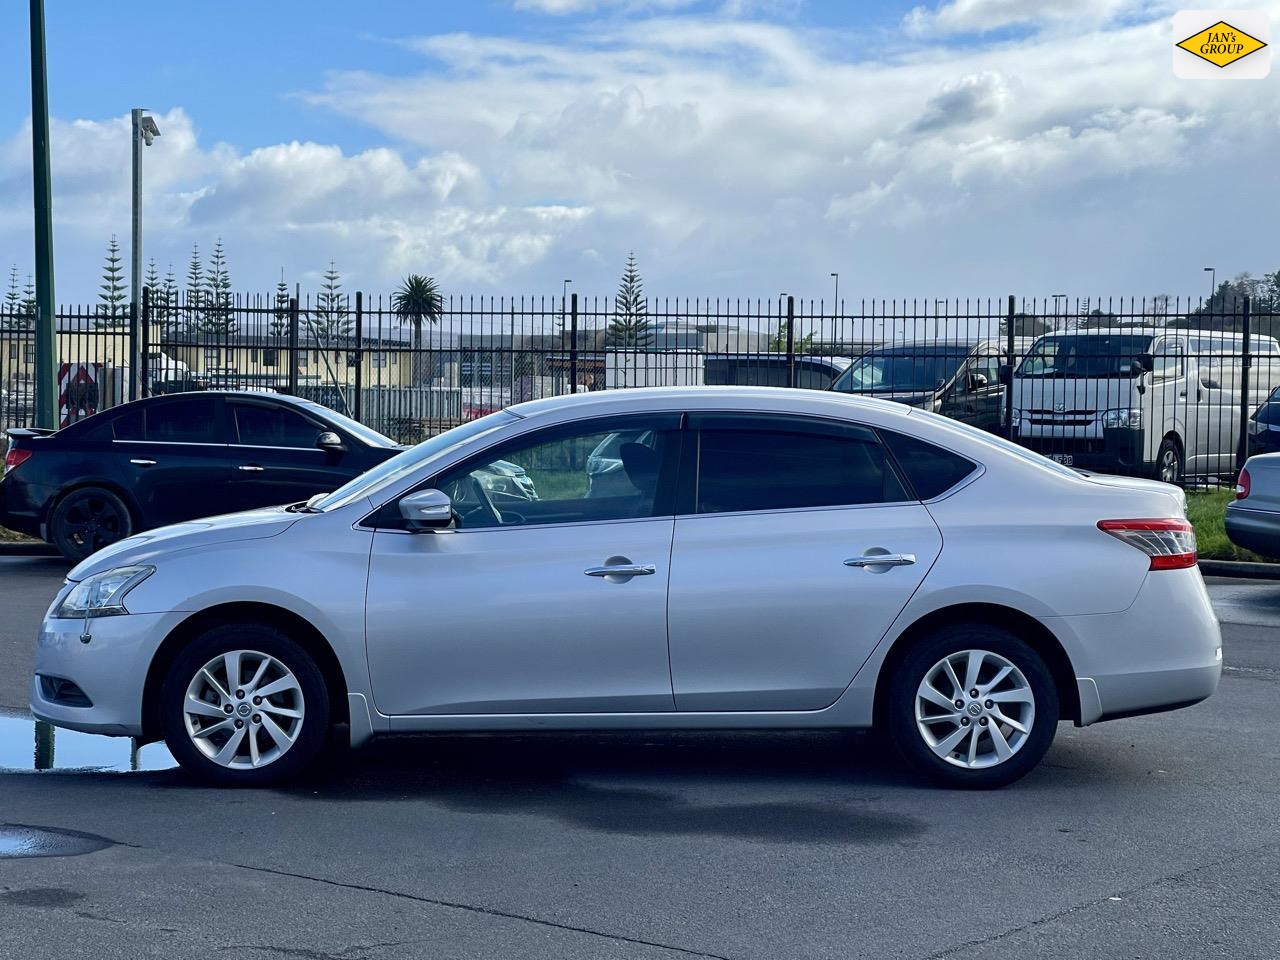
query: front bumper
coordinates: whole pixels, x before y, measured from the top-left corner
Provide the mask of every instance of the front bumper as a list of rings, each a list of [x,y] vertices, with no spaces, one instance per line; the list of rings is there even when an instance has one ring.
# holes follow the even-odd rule
[[[1149,572],[1132,606],[1120,613],[1044,619],[1063,644],[1074,667],[1081,703],[1081,725],[1108,719],[1179,708],[1203,700],[1216,690],[1222,670],[1221,633],[1198,568]]]
[[[1280,558],[1280,514],[1240,507],[1235,503],[1229,503],[1226,509],[1224,523],[1225,531],[1229,539],[1236,545],[1267,557]]]
[[[1088,437],[1068,435],[1062,431],[1039,434],[1019,429],[1014,434],[1015,442],[1047,457],[1066,460],[1071,466],[1103,472],[1128,473],[1140,472],[1150,466],[1144,458],[1145,434],[1143,429],[1118,428],[1101,430],[1102,437]]]
[[[90,733],[120,736],[141,736],[143,694],[147,670],[160,643],[183,618],[184,613],[157,613],[95,618],[87,621],[89,641],[84,642],[86,620],[45,618],[38,637],[30,708],[36,718],[59,726]],[[46,699],[39,680],[42,675],[72,681],[91,700],[92,706],[75,706]]]

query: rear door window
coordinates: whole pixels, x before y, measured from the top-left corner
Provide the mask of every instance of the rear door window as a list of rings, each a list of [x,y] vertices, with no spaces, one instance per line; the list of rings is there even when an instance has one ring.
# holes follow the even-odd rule
[[[218,415],[218,405],[214,397],[201,395],[185,397],[150,405],[145,409],[145,438],[151,442],[190,443],[226,443],[227,439],[222,431]]]
[[[910,499],[874,433],[869,430],[791,430],[765,422],[753,429],[731,424],[719,430],[713,419],[699,430],[699,449],[696,488],[696,513],[713,513],[789,509],[901,502]]]

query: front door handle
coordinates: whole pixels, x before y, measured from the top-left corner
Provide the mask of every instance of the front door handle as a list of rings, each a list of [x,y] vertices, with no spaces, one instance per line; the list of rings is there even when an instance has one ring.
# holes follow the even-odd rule
[[[265,468],[259,465],[253,464],[245,464],[238,467],[239,471],[252,472],[262,472]]]
[[[132,464],[142,467],[150,467],[156,465],[157,461],[149,459],[135,458],[128,461]]]
[[[847,566],[861,568],[879,566],[902,566],[915,564],[917,557],[913,554],[885,554],[865,555],[844,560],[843,564]]]
[[[644,576],[656,574],[656,566],[652,564],[618,564],[593,567],[588,568],[584,572],[587,576],[607,578],[616,576],[621,577]]]

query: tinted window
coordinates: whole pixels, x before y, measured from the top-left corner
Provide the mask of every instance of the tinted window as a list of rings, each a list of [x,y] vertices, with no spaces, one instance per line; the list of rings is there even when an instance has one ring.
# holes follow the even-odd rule
[[[928,500],[938,496],[952,488],[976,469],[976,465],[966,458],[916,438],[888,431],[880,431],[885,444],[889,447],[915,493],[921,500]]]
[[[201,396],[169,401],[149,406],[146,410],[146,440],[158,442],[219,443],[226,442],[218,433],[216,420],[217,410],[214,398]],[[117,427],[117,439],[121,438]]]
[[[668,503],[677,431],[656,429],[652,421],[633,417],[613,430],[584,425],[542,432],[538,436],[501,447],[444,475],[434,483],[452,498],[459,528],[466,529],[501,526],[643,518],[674,511]]]
[[[233,407],[240,445],[249,445],[303,448],[314,448],[318,437],[324,428],[295,411],[285,407],[256,404],[234,404]]]
[[[705,430],[701,431],[696,510],[707,513],[897,502],[908,498],[886,459],[882,446],[872,438],[750,430]]]
[[[114,439],[121,440],[141,441],[145,438],[144,423],[144,409],[139,407],[133,407],[124,413],[116,417],[113,422],[114,434]]]

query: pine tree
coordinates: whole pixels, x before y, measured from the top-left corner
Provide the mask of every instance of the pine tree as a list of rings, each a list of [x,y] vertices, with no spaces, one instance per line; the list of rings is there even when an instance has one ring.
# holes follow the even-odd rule
[[[8,288],[3,300],[3,309],[0,313],[0,328],[19,328],[22,300],[18,285],[18,270],[16,264],[11,266]]]
[[[274,296],[273,311],[270,323],[270,334],[277,338],[285,338],[288,334],[290,323],[290,296],[288,287],[284,277],[284,271],[282,267],[280,280],[277,284]]]
[[[128,317],[127,295],[125,291],[119,244],[116,235],[112,234],[104,261],[103,282],[100,286],[98,327],[110,328],[123,326]]]
[[[172,265],[170,265],[157,299],[157,319],[161,326],[161,336],[176,334],[178,300],[179,294]]]
[[[37,307],[36,292],[32,275],[28,274],[23,290],[21,306],[21,316],[20,329],[26,329],[33,328],[35,324],[35,318]]]
[[[324,344],[336,336],[348,334],[353,322],[346,304],[346,297],[341,291],[341,276],[331,260],[328,271],[323,275],[324,282],[312,313],[312,322],[318,339]]]
[[[232,309],[231,281],[221,238],[218,238],[211,256],[211,262],[205,276],[205,309],[200,328],[205,332],[224,335],[234,332],[237,325]]]
[[[615,298],[614,317],[607,330],[607,341],[609,346],[627,349],[647,349],[653,345],[654,337],[647,311],[647,300],[643,297],[642,284],[634,253],[628,255],[626,266]]]
[[[197,244],[193,244],[193,248],[187,272],[185,296],[186,304],[186,327],[190,329],[198,327],[199,312],[204,300],[203,294],[204,288],[204,271]]]

